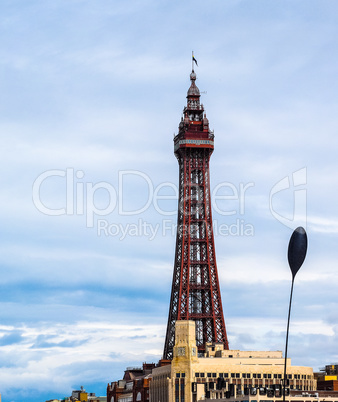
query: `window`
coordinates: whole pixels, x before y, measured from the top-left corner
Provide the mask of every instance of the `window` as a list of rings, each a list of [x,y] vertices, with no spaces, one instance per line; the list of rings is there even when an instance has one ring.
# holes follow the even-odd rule
[[[184,378],[185,376],[185,372],[183,372],[182,374],[181,372],[181,377]]]
[[[200,377],[205,377],[205,373],[200,373]]]
[[[229,374],[228,376],[228,373],[224,373],[224,378],[228,378]]]
[[[212,373],[212,377],[215,378],[216,378],[216,373]]]
[[[181,393],[181,402],[184,402],[185,398],[184,399],[185,390],[185,386],[184,381],[185,380],[181,379],[181,385],[180,383]]]
[[[180,373],[176,373],[176,377],[179,378],[180,378]]]
[[[211,373],[207,373],[207,377],[210,378],[211,378]]]
[[[236,373],[236,378],[240,378],[240,373]]]
[[[199,377],[200,375],[200,373],[195,373],[195,377]]]
[[[179,379],[175,380],[175,402],[179,402],[179,380],[177,380]]]
[[[231,378],[235,378],[235,373],[231,373]]]

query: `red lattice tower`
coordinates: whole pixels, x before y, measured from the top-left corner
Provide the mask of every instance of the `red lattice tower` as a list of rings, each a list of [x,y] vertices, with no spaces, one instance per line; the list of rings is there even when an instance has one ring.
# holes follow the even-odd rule
[[[190,76],[191,84],[187,96],[187,105],[184,109],[178,132],[174,139],[174,151],[179,163],[179,191],[178,220],[175,259],[170,306],[163,359],[172,359],[175,340],[175,320],[194,320],[196,327],[196,338],[199,354],[204,352],[206,342],[222,342],[225,349],[229,349],[224,320],[215,254],[210,193],[209,160],[214,148],[214,134],[209,129],[209,123],[200,100],[200,92],[195,83],[196,75],[193,69]]]

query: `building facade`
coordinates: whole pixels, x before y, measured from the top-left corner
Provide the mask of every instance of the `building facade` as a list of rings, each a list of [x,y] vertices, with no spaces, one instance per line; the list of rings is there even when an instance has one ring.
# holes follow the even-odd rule
[[[151,380],[151,370],[157,366],[153,363],[143,363],[143,366],[140,368],[126,368],[123,379],[121,380],[110,383],[107,387],[107,402],[149,402],[149,384]]]
[[[176,321],[176,328],[174,352],[172,361],[170,365],[153,369],[152,374],[152,381],[150,387],[150,402],[194,402],[206,399],[217,399],[243,397],[251,394],[257,398],[260,392],[272,397],[272,393],[277,396],[281,395],[281,384],[284,368],[284,359],[281,351],[252,351],[224,350],[223,343],[207,343],[206,345],[204,357],[198,356],[195,335],[195,321]],[[291,366],[291,359],[287,359],[287,375],[290,390],[301,390],[305,392],[316,392],[316,383],[312,368],[301,366]]]
[[[332,364],[330,365],[326,365],[325,368],[321,369],[321,372],[317,373],[315,373],[315,377],[317,380],[317,388],[318,390],[327,391],[337,391],[338,393],[338,365],[336,364]]]

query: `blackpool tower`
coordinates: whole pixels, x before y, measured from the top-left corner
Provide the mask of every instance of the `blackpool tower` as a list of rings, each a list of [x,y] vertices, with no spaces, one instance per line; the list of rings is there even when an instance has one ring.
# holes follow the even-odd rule
[[[206,342],[220,342],[224,344],[224,349],[229,349],[223,313],[216,261],[211,209],[210,188],[209,161],[214,148],[214,134],[209,128],[209,123],[200,100],[200,92],[195,83],[196,75],[193,69],[190,75],[191,84],[187,94],[187,105],[184,109],[178,132],[174,139],[174,152],[179,164],[179,192],[177,232],[174,269],[170,305],[163,359],[172,359],[175,340],[175,321],[180,320],[195,320],[196,334],[196,341],[199,353],[204,353]]]

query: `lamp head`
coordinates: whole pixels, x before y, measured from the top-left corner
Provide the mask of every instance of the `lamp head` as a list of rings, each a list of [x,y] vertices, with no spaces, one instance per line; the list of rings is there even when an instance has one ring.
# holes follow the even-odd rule
[[[307,251],[307,235],[305,229],[302,227],[297,227],[294,231],[290,239],[288,250],[288,260],[291,271],[294,278],[302,265],[305,259]]]

